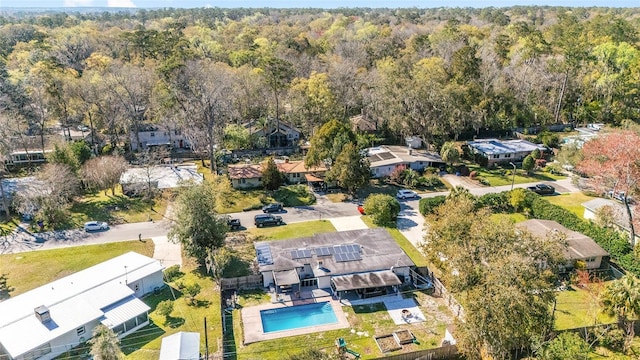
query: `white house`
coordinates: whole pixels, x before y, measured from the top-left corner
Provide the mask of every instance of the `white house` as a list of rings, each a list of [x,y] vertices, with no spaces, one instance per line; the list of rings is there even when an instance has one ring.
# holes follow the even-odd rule
[[[373,178],[381,177],[389,175],[398,168],[405,169],[411,169],[420,171],[428,167],[436,167],[445,164],[439,154],[422,150],[414,149],[409,147],[385,145],[367,149],[367,158],[370,164],[371,173]]]
[[[192,332],[180,332],[164,337],[162,340],[159,360],[200,360],[200,333]]]
[[[140,148],[139,148],[135,130],[132,129],[129,134],[131,147],[133,151],[141,150],[156,146],[168,146],[177,149],[187,149],[192,147],[180,129],[164,127],[156,124],[146,124],[138,128],[138,136],[140,143]]]
[[[260,272],[263,277],[263,286],[273,288],[277,293],[294,293],[302,290],[327,289],[342,298],[346,296],[371,297],[392,292],[394,287],[411,281],[411,267],[416,266],[383,228],[356,230],[317,234],[310,237],[275,241],[254,242]]]
[[[483,139],[467,142],[467,144],[474,153],[480,154],[487,158],[489,166],[498,163],[518,162],[523,160],[526,156],[530,154],[536,149],[542,151],[546,151],[546,146],[535,144],[525,140],[520,139],[512,140]]]
[[[141,297],[163,286],[163,266],[156,260],[133,252],[129,252],[4,301],[0,303],[0,359],[25,360],[29,359],[49,360],[84,342],[90,338],[95,327],[102,324],[112,329],[119,337],[123,337],[149,324],[148,313],[150,307],[140,300]]]

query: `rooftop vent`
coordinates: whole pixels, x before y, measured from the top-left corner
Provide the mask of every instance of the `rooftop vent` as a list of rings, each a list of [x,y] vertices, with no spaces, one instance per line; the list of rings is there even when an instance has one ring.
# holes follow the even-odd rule
[[[41,323],[45,323],[51,320],[50,312],[48,308],[44,305],[41,305],[34,309],[35,315]]]

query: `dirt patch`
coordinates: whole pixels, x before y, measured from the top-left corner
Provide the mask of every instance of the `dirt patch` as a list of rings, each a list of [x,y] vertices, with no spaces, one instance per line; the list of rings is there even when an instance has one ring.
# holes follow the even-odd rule
[[[385,353],[397,350],[399,350],[402,348],[400,344],[396,341],[396,338],[391,334],[387,334],[389,335],[384,335],[376,337],[375,336],[375,340],[381,352]]]

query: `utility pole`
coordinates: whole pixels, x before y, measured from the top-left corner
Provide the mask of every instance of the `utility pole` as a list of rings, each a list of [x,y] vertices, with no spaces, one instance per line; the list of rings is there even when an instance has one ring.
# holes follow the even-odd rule
[[[204,326],[205,344],[205,359],[208,360],[209,358],[208,340],[207,321],[205,316],[204,319]]]
[[[514,186],[516,170],[516,166],[513,162],[509,162],[511,163],[509,164],[513,166],[513,174],[512,179],[511,190],[513,190]]]

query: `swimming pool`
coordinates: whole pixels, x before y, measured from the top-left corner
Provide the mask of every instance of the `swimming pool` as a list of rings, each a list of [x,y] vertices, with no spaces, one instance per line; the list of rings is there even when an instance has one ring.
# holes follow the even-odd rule
[[[338,322],[337,318],[330,303],[328,302],[322,302],[274,309],[262,310],[260,312],[261,319],[264,333],[308,327],[329,324],[333,324]]]

